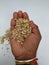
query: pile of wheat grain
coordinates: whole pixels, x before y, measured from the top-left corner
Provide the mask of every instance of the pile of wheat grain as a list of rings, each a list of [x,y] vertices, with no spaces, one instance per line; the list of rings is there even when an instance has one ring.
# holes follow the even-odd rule
[[[16,40],[21,43],[25,41],[24,40],[28,37],[31,32],[31,28],[29,24],[29,20],[28,19],[18,18],[20,19],[16,19],[16,26],[15,27],[12,31],[12,37]],[[8,39],[6,40],[10,41],[10,29],[6,31],[5,35],[1,37],[1,42],[4,42],[4,39]]]

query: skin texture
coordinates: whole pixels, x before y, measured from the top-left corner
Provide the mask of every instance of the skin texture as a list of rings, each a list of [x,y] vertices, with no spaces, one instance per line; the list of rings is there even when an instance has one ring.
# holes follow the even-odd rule
[[[38,27],[33,21],[29,21],[29,23],[32,29],[32,33],[29,35],[27,39],[26,38],[23,44],[23,45],[19,43],[15,40],[13,39],[12,34],[11,32],[10,39],[10,43],[12,52],[16,59],[21,60],[25,60],[30,59],[36,57],[37,50],[41,39],[41,35]],[[22,18],[29,19],[28,15],[25,11],[24,13],[21,11],[17,11],[19,12],[14,12],[13,15],[13,19],[11,21],[10,25],[11,29],[10,27],[11,31],[14,29],[15,25],[15,18]]]

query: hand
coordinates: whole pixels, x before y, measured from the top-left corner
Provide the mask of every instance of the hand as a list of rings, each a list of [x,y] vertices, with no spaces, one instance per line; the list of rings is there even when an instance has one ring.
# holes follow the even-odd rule
[[[33,58],[37,55],[36,54],[37,50],[41,39],[41,35],[37,25],[36,24],[35,25],[33,21],[29,21],[30,27],[31,25],[32,31],[30,35],[29,35],[27,39],[26,38],[23,44],[23,45],[19,43],[11,37],[13,36],[11,34],[10,37],[10,43],[12,52],[16,59],[20,60],[24,60],[27,59],[25,60]],[[22,13],[22,11],[18,11],[20,12],[14,12],[13,15],[13,19],[11,21],[11,26],[10,24],[11,28],[11,32],[14,28],[15,26],[15,18],[18,18],[16,19],[20,18],[24,18],[29,20],[28,14],[26,12]]]

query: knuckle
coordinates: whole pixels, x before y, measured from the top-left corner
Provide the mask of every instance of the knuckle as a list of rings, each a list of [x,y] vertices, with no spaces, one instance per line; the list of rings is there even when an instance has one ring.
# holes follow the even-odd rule
[[[43,39],[42,38],[41,33],[39,36],[39,40]]]
[[[36,28],[39,28],[38,25],[35,24]]]
[[[42,38],[41,33],[39,36],[39,40],[43,39]]]
[[[42,37],[41,33],[40,32],[37,34],[37,38],[40,42],[42,38]]]

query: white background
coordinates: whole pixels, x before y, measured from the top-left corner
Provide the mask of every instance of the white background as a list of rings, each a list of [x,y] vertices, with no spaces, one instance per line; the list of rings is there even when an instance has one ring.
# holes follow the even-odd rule
[[[4,34],[6,29],[8,29],[10,26],[10,20],[12,17],[12,13],[15,11],[21,10],[27,12],[29,15],[30,19],[34,20],[34,22],[38,25],[42,36],[42,40],[41,41],[38,49],[37,56],[39,58],[38,63],[40,65],[49,65],[49,50],[48,52],[49,48],[49,0],[0,0],[0,36]],[[14,55],[13,57],[12,53],[10,49],[8,50],[6,50],[7,44],[7,42],[4,42],[4,46],[3,44],[0,44],[0,65],[15,65],[14,60]],[[9,44],[8,47],[10,47]]]

